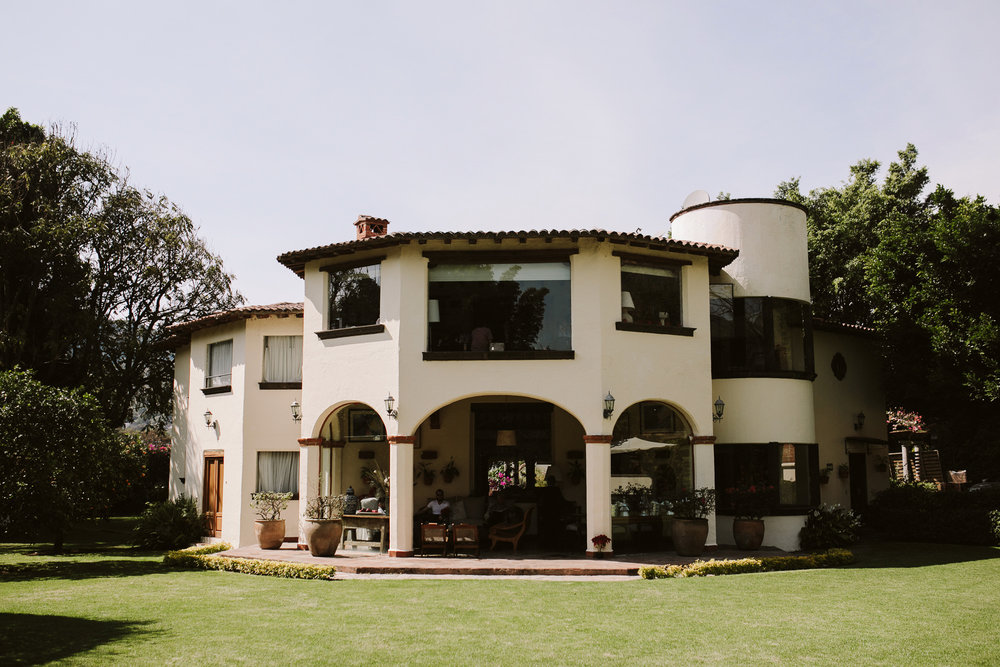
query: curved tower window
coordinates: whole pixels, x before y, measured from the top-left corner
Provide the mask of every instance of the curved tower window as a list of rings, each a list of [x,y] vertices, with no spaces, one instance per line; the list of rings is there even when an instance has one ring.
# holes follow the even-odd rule
[[[747,377],[786,377],[811,380],[814,376],[813,345],[810,304],[796,300],[773,297],[732,297],[732,285],[711,285],[712,378]]]

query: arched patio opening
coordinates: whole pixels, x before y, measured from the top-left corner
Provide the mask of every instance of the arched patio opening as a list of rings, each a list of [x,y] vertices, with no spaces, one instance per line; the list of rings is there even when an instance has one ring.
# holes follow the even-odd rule
[[[529,518],[523,540],[518,544],[518,551],[528,548],[584,550],[584,541],[586,496],[583,426],[572,414],[552,403],[535,398],[511,395],[483,395],[460,399],[439,408],[421,423],[414,434],[414,468],[413,509],[419,510],[427,505],[437,489],[442,489],[451,504],[450,521],[478,524],[484,546],[490,546],[486,536],[491,525],[503,520],[503,514],[496,508],[512,505],[518,508],[511,514],[528,514]],[[497,546],[509,553],[511,545]]]
[[[387,503],[386,490],[372,480],[381,472],[383,479],[389,472],[389,452],[386,434],[386,426],[379,412],[367,404],[359,402],[348,402],[333,409],[324,420],[320,433],[322,440],[319,463],[319,495],[344,494],[349,487],[361,498],[372,497]]]
[[[692,430],[686,417],[675,407],[663,401],[649,400],[636,403],[623,410],[615,424],[611,446],[611,477],[612,537],[616,552],[658,550],[670,545],[671,502],[693,487],[694,472],[691,439]]]

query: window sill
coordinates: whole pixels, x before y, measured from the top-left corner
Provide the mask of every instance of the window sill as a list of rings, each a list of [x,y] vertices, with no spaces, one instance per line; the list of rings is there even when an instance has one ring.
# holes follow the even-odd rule
[[[523,351],[425,351],[422,359],[426,361],[483,360],[563,360],[575,358],[575,352],[571,350],[564,351],[558,350],[527,350]]]
[[[661,334],[687,336],[692,336],[697,328],[689,327],[628,323],[627,322],[616,322],[616,329],[622,331],[626,331]]]
[[[300,389],[302,388],[302,383],[300,382],[259,382],[258,385],[260,390],[277,390]]]
[[[204,395],[210,395],[226,393],[232,393],[232,385],[225,385],[223,386],[201,388]]]
[[[356,326],[315,332],[317,336],[320,340],[375,334],[385,332],[385,324],[368,325]]]
[[[800,380],[811,381],[815,380],[817,376],[815,372],[799,371],[736,371],[712,372],[712,379],[760,378],[795,379]]]

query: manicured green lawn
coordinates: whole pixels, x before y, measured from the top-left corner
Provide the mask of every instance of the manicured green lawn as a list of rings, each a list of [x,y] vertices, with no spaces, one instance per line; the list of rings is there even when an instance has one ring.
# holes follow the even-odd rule
[[[137,554],[114,545],[121,523],[112,523],[111,530],[87,536],[107,540],[85,553],[62,556],[33,555],[37,546],[1,544],[0,548],[0,664],[43,662],[178,664],[412,664],[687,664],[691,663],[878,664],[1000,664],[1000,548],[888,543],[857,547],[859,562],[852,568],[672,580],[612,582],[543,582],[527,580],[396,580],[298,581],[207,571],[170,571],[159,564],[160,554]]]

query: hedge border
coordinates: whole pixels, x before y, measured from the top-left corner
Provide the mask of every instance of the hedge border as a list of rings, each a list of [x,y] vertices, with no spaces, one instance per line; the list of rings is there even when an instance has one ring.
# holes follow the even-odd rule
[[[639,569],[639,575],[644,579],[679,578],[722,575],[835,567],[852,563],[855,559],[853,552],[845,549],[831,549],[825,552],[807,555],[722,560],[696,561],[687,565],[651,566],[644,566]]]
[[[168,552],[163,559],[164,564],[173,567],[228,571],[237,573],[300,579],[314,579],[333,580],[337,568],[333,566],[253,559],[221,557],[212,554],[231,549],[231,545],[223,542],[209,545]]]

